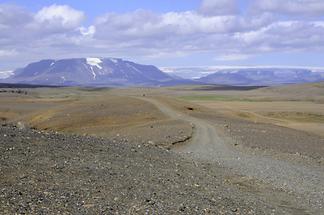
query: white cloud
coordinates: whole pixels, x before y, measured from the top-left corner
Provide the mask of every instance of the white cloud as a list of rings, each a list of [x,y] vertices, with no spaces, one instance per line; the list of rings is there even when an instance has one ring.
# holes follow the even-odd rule
[[[78,27],[85,17],[84,13],[81,11],[76,10],[72,8],[67,5],[57,5],[55,4],[50,6],[42,8],[35,16],[36,21],[39,22],[44,25],[57,25],[61,26],[65,28],[74,28]]]
[[[0,79],[4,79],[9,77],[14,74],[13,71],[0,71]]]
[[[14,49],[8,50],[1,50],[0,48],[0,58],[3,57],[9,57],[17,55],[17,51],[13,50]]]
[[[200,11],[202,14],[209,15],[213,15],[211,16],[218,15],[230,15],[237,14],[238,12],[237,0],[203,0],[201,5],[200,7]]]
[[[304,15],[319,16],[323,16],[324,12],[324,1],[322,0],[269,0],[254,0],[254,4],[253,5],[254,11],[260,12],[264,11],[276,13],[296,15]]]
[[[217,56],[216,60],[221,61],[245,60],[249,57],[268,52],[294,52],[298,51],[307,52],[320,51],[324,50],[324,21],[316,16],[311,19],[297,19],[295,14],[319,14],[321,2],[313,0],[308,2],[301,13],[299,7],[304,0],[294,1],[290,0],[278,2],[274,0],[255,0],[253,8],[258,8],[259,13],[237,13],[237,1],[205,0],[197,10],[159,13],[145,10],[138,10],[125,13],[107,13],[97,17],[94,22],[88,25],[84,23],[85,13],[66,5],[51,5],[43,8],[37,12],[33,13],[17,6],[0,4],[0,58],[24,60],[28,61],[41,58],[96,56],[109,56],[139,58],[147,60],[165,58],[179,58],[190,55],[199,54],[207,54]],[[273,13],[268,13],[273,11],[287,14],[284,18]],[[290,4],[294,4],[290,12],[285,9]],[[288,14],[294,14],[293,18]]]
[[[324,38],[320,35],[324,35],[324,27],[317,22],[309,21],[279,21],[255,31],[235,33],[235,39],[241,43],[244,47],[248,49],[262,52],[281,51],[306,51],[304,50],[313,51],[321,51],[324,47]]]
[[[221,55],[215,58],[216,61],[238,61],[245,60],[251,57],[250,55],[243,54],[239,54],[237,53],[235,54],[229,54]]]
[[[143,10],[140,10],[123,14],[109,13],[98,18],[95,25],[97,30],[97,36],[100,38],[115,38],[119,39],[123,37],[141,38],[152,37],[159,39],[176,35],[181,36],[185,35],[216,34],[223,34],[249,30],[254,29],[269,23],[270,16],[264,15],[254,18],[248,18],[240,16],[229,15],[215,16],[205,16],[194,11],[176,12],[171,12],[160,14],[156,14],[152,12]]]
[[[84,36],[88,36],[92,37],[96,32],[96,27],[92,25],[87,28],[85,27],[80,27],[79,29],[82,35]]]

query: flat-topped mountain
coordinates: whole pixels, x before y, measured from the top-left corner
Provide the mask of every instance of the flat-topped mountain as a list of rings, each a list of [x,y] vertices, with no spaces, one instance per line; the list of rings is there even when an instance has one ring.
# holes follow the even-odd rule
[[[76,85],[99,86],[107,86],[111,85],[118,86],[148,86],[171,85],[182,81],[181,80],[174,78],[163,72],[156,67],[151,65],[143,65],[117,58],[76,58],[72,59],[52,60],[42,60],[38,62],[32,63],[21,69],[17,69],[11,77],[3,80],[3,82],[12,83],[37,84],[48,85],[58,85],[71,86]]]

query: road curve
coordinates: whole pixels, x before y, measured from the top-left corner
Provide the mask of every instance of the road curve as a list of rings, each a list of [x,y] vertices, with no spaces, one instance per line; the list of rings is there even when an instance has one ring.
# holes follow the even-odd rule
[[[216,162],[222,166],[229,169],[235,173],[257,179],[271,184],[275,187],[281,189],[294,193],[301,198],[309,200],[307,204],[317,211],[324,212],[324,169],[320,167],[313,167],[294,164],[287,161],[279,160],[273,158],[260,155],[253,155],[244,153],[233,148],[223,139],[219,136],[216,128],[207,121],[193,117],[177,111],[155,99],[146,97],[141,99],[153,104],[163,113],[171,118],[183,120],[193,124],[195,128],[192,140],[188,143],[180,146],[174,150],[180,153],[189,153],[197,158]]]

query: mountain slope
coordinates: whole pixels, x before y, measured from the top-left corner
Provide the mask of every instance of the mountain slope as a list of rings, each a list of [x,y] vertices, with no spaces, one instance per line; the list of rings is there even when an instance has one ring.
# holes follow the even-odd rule
[[[51,60],[44,60],[27,65],[25,68],[19,69],[14,72],[14,75],[7,79],[4,79],[3,82],[16,83],[52,85],[86,85],[93,86],[118,85],[122,86],[137,85],[166,85],[178,82],[180,81],[164,73],[154,66],[148,65],[142,65],[116,58],[77,58],[73,59]]]
[[[198,79],[199,81],[211,84],[241,85],[257,85],[261,86],[268,85],[277,85],[284,84],[299,83],[318,82],[324,80],[324,72],[313,72],[307,69],[301,69],[279,68],[253,68],[249,69],[225,69],[206,76]]]

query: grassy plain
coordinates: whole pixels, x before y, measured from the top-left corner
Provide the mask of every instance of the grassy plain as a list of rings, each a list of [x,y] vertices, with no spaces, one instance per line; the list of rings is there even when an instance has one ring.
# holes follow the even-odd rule
[[[256,122],[266,123],[278,125],[295,129],[301,130],[315,134],[324,136],[324,83],[317,83],[315,84],[295,85],[279,87],[260,88],[255,90],[245,91],[219,90],[209,91],[203,90],[199,91],[195,91],[190,95],[179,95],[179,98],[203,106],[232,117],[236,117]]]

